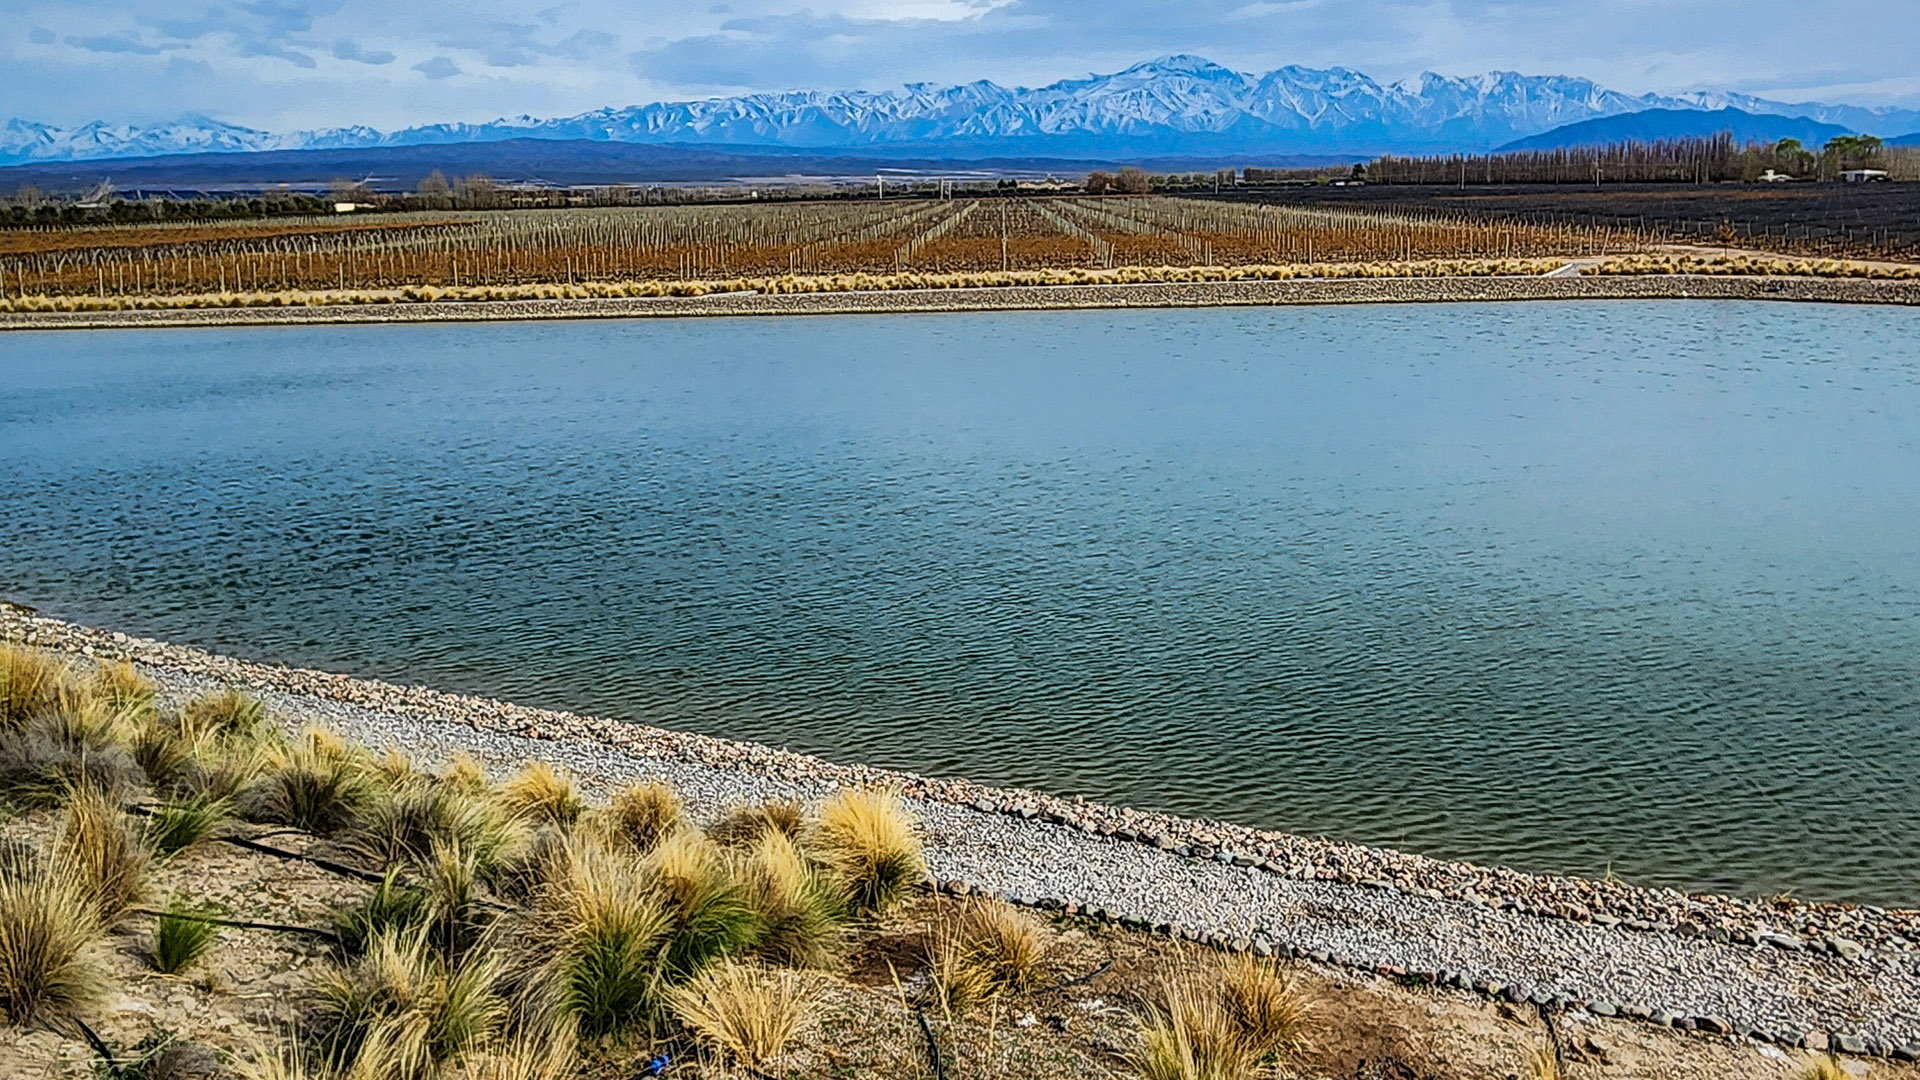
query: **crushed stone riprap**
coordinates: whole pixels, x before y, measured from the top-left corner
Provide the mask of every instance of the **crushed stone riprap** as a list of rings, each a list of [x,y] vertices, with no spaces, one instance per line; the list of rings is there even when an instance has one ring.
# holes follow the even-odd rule
[[[1670,299],[1722,299],[1920,305],[1920,282],[1905,280],[1671,274],[1642,276],[1525,276],[1310,279],[1025,286],[806,293],[720,293],[690,297],[415,302],[313,306],[199,308],[0,313],[0,330],[490,321],[546,319],[893,313],[1471,301]]]
[[[883,785],[906,796],[925,828],[930,875],[944,892],[985,893],[1040,907],[1064,908],[1232,948],[1426,979],[1468,991],[1778,1043],[1920,1059],[1920,912],[1709,896],[1479,866],[979,784],[834,762],[760,745],[302,669],[262,664],[48,618],[16,605],[0,604],[0,638],[78,657],[132,660],[171,697],[227,685],[260,694],[289,726],[319,725],[376,748],[391,746],[427,763],[464,753],[503,773],[535,758],[569,769],[590,787],[605,789],[642,777],[673,783],[697,815],[715,817],[736,805],[778,797],[816,800],[841,785]]]

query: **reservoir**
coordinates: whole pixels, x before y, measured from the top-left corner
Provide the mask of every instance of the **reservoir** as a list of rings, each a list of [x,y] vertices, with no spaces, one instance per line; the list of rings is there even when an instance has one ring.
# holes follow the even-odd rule
[[[1482,862],[1708,891],[1915,906],[1920,894],[1920,311],[1862,306],[1659,301],[1258,308],[22,333],[0,334],[0,594],[74,620],[236,654],[781,745],[806,752]]]

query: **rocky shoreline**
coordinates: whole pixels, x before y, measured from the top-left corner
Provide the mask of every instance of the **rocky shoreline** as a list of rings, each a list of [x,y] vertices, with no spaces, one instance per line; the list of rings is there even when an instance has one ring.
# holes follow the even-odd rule
[[[799,293],[721,293],[692,297],[417,302],[273,307],[222,307],[82,312],[0,312],[0,330],[27,330],[499,321],[549,319],[960,312],[980,311],[1560,300],[1721,299],[1920,306],[1920,281],[1764,276],[1650,275],[1646,276],[1402,277],[990,287]]]
[[[1528,1002],[1788,1045],[1920,1060],[1920,912],[1699,896],[1600,881],[1529,874],[1007,789],[831,762],[762,746],[307,670],[260,664],[44,617],[17,605],[0,604],[0,639],[84,657],[132,660],[170,689],[230,684],[262,693],[291,721],[322,723],[374,745],[390,743],[427,756],[465,752],[503,766],[537,755],[605,785],[648,774],[670,780],[714,812],[743,800],[781,795],[813,797],[838,785],[886,784],[913,800],[929,831],[930,864],[940,888],[951,893],[988,892],[1037,907],[1070,910],[1238,950],[1272,953]]]

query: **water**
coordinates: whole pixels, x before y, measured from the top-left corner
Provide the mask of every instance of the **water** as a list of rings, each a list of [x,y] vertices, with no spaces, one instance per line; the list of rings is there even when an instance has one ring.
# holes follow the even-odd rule
[[[1592,303],[9,334],[0,343],[0,593],[82,620],[227,651],[782,744],[832,757],[1021,785],[1454,857],[1703,889],[1901,904],[1920,902],[1920,538],[1920,311],[1797,304]]]

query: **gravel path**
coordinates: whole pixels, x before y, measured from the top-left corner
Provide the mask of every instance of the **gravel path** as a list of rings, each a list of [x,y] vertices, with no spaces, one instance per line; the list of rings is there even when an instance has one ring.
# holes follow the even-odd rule
[[[1787,300],[1831,303],[1920,304],[1920,282],[1888,280],[1664,275],[1658,276],[1386,278],[1031,286],[783,294],[739,293],[689,297],[410,303],[358,305],[70,312],[0,313],[0,330],[525,320],[555,318],[618,318],[723,315],[840,314],[1004,310],[1523,300],[1702,298]]]
[[[313,672],[255,664],[52,620],[0,602],[0,637],[85,656],[132,658],[171,696],[236,684],[261,695],[289,726],[316,724],[376,748],[392,746],[425,763],[464,753],[503,773],[535,757],[566,768],[600,791],[644,776],[675,785],[697,816],[715,817],[736,805],[778,797],[817,800],[845,783],[885,783],[902,790],[925,829],[930,873],[946,892],[994,894],[1026,904],[1104,916],[1228,947],[1294,955],[1319,963],[1431,979],[1469,991],[1546,1002],[1778,1043],[1920,1059],[1920,947],[1913,943],[1914,913],[1803,905],[1773,909],[1773,922],[1754,923],[1756,904],[1574,879],[1544,878],[1087,804],[827,762],[762,747]],[[1845,924],[1874,943],[1797,935],[1792,928]],[[1670,923],[1624,919],[1608,911],[1682,910],[1693,917]],[[1568,894],[1587,898],[1578,918],[1564,913]],[[1356,878],[1348,866],[1365,868],[1378,877]]]

